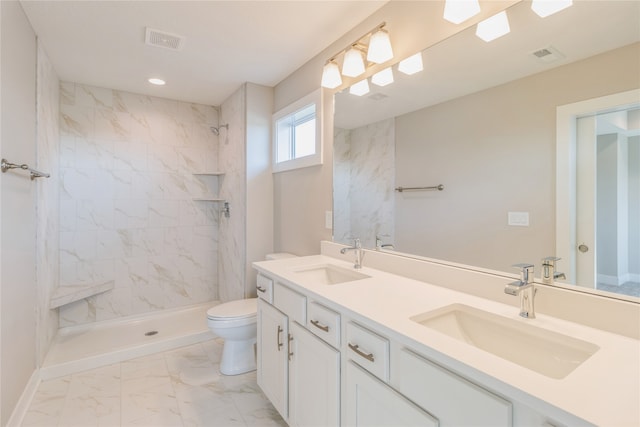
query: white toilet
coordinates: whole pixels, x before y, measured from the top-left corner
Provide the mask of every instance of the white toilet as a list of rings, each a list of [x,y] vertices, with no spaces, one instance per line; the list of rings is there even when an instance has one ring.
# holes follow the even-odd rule
[[[207,321],[209,329],[216,335],[224,339],[223,351],[220,366],[220,372],[224,375],[237,375],[256,370],[256,359],[255,348],[257,333],[257,298],[251,298],[227,302],[213,307],[207,311]],[[276,253],[265,256],[267,260],[290,258],[296,256],[288,253]]]

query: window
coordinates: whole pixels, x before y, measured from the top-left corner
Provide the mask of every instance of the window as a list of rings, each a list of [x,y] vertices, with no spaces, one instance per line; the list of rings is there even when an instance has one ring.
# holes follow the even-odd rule
[[[274,151],[273,171],[278,172],[322,164],[321,136],[320,91],[319,89],[276,113],[273,117],[274,139],[273,143]]]

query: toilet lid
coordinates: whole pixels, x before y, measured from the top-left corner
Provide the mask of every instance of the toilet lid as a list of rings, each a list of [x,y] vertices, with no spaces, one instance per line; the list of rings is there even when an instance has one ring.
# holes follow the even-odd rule
[[[252,298],[250,299],[245,299],[228,302],[210,308],[207,312],[207,317],[211,319],[218,319],[243,318],[252,316],[256,316],[257,310],[257,298]]]

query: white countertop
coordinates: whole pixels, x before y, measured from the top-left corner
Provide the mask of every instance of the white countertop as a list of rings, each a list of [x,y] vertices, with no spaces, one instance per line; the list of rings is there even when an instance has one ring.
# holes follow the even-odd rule
[[[301,283],[299,274],[294,271],[304,266],[331,264],[352,270],[353,264],[322,255],[253,263],[257,270],[270,276],[276,276],[284,283],[301,289],[355,316],[361,316],[383,327],[387,332],[398,335],[391,338],[412,346],[437,362],[453,365],[459,373],[493,388],[499,392],[505,392],[505,387],[521,391],[514,399],[544,413],[547,409],[558,409],[599,426],[640,426],[640,341],[634,339],[541,314],[534,319],[520,318],[518,309],[508,305],[365,267],[357,271],[372,277],[355,281],[331,285],[315,283],[311,280]],[[550,330],[595,344],[600,349],[563,379],[553,379],[462,342],[412,321],[410,317],[455,303],[467,305],[544,329]]]

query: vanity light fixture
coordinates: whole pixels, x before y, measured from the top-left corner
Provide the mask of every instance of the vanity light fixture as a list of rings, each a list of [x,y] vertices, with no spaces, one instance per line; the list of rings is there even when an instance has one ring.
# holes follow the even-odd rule
[[[349,93],[354,95],[361,96],[365,95],[366,94],[370,91],[367,78],[362,80],[352,85],[349,90]]]
[[[346,48],[332,56],[326,63],[323,68],[321,86],[326,88],[333,89],[341,85],[342,81],[339,70],[339,57],[342,57],[342,69],[341,74],[348,77],[356,77],[362,75],[369,66],[386,62],[393,58],[393,52],[388,32],[384,28],[387,23],[383,22],[362,36]]]
[[[413,55],[401,61],[398,66],[398,70],[403,73],[409,75],[414,74],[423,70],[422,52]]]
[[[326,88],[333,89],[341,85],[342,81],[339,68],[337,64],[333,59],[325,64],[323,70],[321,86]]]
[[[367,55],[367,60],[374,63],[379,64],[383,63],[393,58],[393,52],[388,32],[380,27],[378,30],[371,35]]]
[[[154,85],[161,86],[166,84],[167,83],[163,80],[158,78],[150,78],[149,77],[148,82]]]
[[[573,2],[572,0],[533,0],[531,5],[531,9],[538,15],[543,18],[549,16],[569,7],[572,6]]]
[[[347,50],[344,56],[344,60],[342,70],[342,74],[349,77],[357,77],[365,72],[365,66],[363,58],[362,51],[354,44],[349,50]]]
[[[371,79],[372,83],[382,87],[394,82],[393,72],[391,67],[388,67],[373,75]]]
[[[459,24],[471,18],[480,12],[480,6],[478,0],[446,0],[444,10],[443,18],[446,20],[455,24]]]
[[[503,11],[477,24],[476,35],[484,41],[489,42],[498,38],[510,32],[510,28],[506,11]]]

